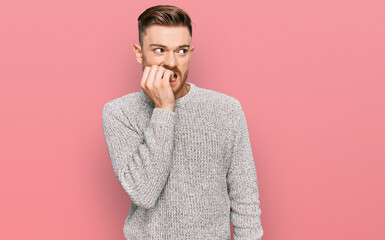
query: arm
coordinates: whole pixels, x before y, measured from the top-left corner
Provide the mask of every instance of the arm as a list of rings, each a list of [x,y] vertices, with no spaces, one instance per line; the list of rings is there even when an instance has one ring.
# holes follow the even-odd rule
[[[173,147],[174,133],[175,112],[161,108],[154,108],[151,118],[148,125],[141,135],[136,132],[120,108],[114,107],[107,103],[103,108],[102,117],[102,124],[109,154],[114,172],[117,178],[132,201],[140,207],[148,209],[154,206],[164,186],[169,174],[171,164]]]
[[[230,167],[227,176],[227,182],[229,191],[229,195],[231,203],[230,219],[234,227],[234,240],[260,240],[263,235],[263,231],[260,219],[261,211],[259,207],[260,203],[256,169],[253,158],[246,119],[241,105],[237,99],[237,107],[235,111],[238,113],[237,124],[234,131],[238,131],[235,134],[234,144],[232,149],[230,161]]]

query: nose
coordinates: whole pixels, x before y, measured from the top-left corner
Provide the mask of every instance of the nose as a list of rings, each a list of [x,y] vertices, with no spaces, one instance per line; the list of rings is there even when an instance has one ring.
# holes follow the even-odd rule
[[[177,59],[175,55],[175,53],[171,52],[167,53],[167,54],[163,63],[165,64],[163,65],[169,66],[167,67],[173,68],[177,66],[178,64]]]

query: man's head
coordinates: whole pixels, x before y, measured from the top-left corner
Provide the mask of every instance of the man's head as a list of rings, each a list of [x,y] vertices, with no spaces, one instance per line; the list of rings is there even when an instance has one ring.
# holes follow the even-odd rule
[[[140,45],[136,44],[133,46],[137,61],[142,65],[142,70],[147,66],[160,65],[177,73],[178,78],[176,84],[172,85],[172,87],[174,94],[180,92],[184,85],[188,75],[190,58],[194,49],[191,45],[192,30],[190,16],[181,9],[177,7],[168,5],[159,5],[147,9],[140,15],[138,19],[139,39]]]

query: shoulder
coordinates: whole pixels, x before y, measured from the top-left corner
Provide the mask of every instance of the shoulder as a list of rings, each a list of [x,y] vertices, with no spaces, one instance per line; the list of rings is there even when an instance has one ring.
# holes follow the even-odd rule
[[[215,91],[210,89],[200,88],[200,96],[201,100],[207,103],[215,105],[217,107],[223,107],[229,110],[239,109],[240,106],[241,108],[241,104],[239,100],[232,96],[221,92]]]
[[[227,129],[231,128],[236,128],[243,116],[244,115],[241,103],[236,97],[220,92],[208,89],[201,88],[200,93],[198,98],[199,100],[199,106],[203,107],[209,118],[212,118],[225,128]]]
[[[124,110],[131,109],[133,110],[135,106],[137,106],[143,101],[140,95],[140,92],[133,92],[110,100],[108,101],[104,104],[102,112],[103,116],[108,114],[109,115],[115,115],[120,113]]]

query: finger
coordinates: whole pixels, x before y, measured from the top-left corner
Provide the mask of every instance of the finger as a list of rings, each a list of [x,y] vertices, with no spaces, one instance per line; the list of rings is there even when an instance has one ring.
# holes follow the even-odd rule
[[[164,81],[169,82],[174,74],[173,71],[169,70],[166,70],[162,79]]]
[[[164,68],[165,67],[159,66],[156,73],[154,81],[154,86],[160,86],[160,79],[162,78],[164,73],[166,69]]]
[[[148,66],[146,66],[143,71],[142,76],[141,82],[140,85],[142,89],[145,89],[145,84],[149,74],[151,68]]]
[[[152,65],[150,70],[149,75],[147,79],[146,84],[147,88],[153,89],[151,88],[153,88],[153,84],[156,72],[158,68],[158,66],[156,65]]]

